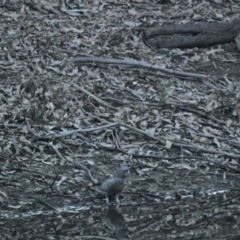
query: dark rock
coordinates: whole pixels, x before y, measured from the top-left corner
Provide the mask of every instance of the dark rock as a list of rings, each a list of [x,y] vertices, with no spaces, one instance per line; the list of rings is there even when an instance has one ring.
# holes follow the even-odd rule
[[[121,166],[114,172],[113,176],[108,179],[101,184],[100,190],[105,193],[106,198],[106,202],[108,205],[109,201],[109,198],[114,197],[115,197],[117,204],[120,204],[118,197],[122,191],[124,187],[124,179],[129,170],[130,169],[126,166]]]

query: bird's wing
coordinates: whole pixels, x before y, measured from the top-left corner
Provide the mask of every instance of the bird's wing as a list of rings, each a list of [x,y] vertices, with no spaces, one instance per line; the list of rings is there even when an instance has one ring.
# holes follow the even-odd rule
[[[112,195],[113,196],[121,192],[124,186],[124,182],[123,179],[117,178],[112,177],[112,178],[107,179],[101,186],[100,189],[105,192],[109,195]]]

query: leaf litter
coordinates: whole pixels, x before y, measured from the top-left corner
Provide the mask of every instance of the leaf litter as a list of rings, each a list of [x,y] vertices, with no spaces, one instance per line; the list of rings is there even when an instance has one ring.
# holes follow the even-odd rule
[[[226,3],[225,9],[221,8],[221,3],[212,4],[211,1],[189,1],[180,4],[180,1],[171,1],[173,5],[162,5],[157,2],[135,1],[130,2],[120,1],[26,1],[3,1],[0,12],[1,49],[0,60],[0,112],[1,130],[0,134],[1,184],[0,200],[4,211],[10,211],[14,214],[33,210],[56,209],[64,206],[66,199],[70,201],[70,205],[79,204],[86,207],[100,205],[104,202],[96,190],[102,180],[120,164],[125,164],[131,167],[131,174],[126,180],[126,188],[122,202],[135,204],[154,204],[165,198],[166,206],[158,206],[166,213],[165,220],[159,224],[165,227],[174,221],[171,212],[174,206],[166,200],[170,196],[182,199],[195,195],[195,203],[181,206],[187,209],[195,209],[196,213],[187,220],[177,212],[177,226],[195,226],[195,236],[202,236],[203,232],[197,230],[197,223],[202,216],[209,214],[208,210],[216,204],[216,200],[204,198],[209,206],[201,205],[203,197],[207,195],[214,198],[214,192],[227,191],[220,195],[234,208],[233,202],[239,191],[239,125],[239,54],[230,47],[235,43],[203,48],[181,49],[162,49],[155,51],[144,44],[142,40],[142,29],[153,24],[175,24],[177,19],[182,23],[192,21],[235,20],[238,14],[227,16],[233,9],[239,9],[238,4]],[[140,228],[129,227],[135,239],[139,239]],[[129,226],[135,222],[131,213],[124,215],[129,221]],[[224,207],[218,206],[218,210],[224,217],[227,213]],[[238,216],[238,212],[232,215],[235,220]],[[185,228],[186,240],[189,233]],[[145,213],[156,217],[154,213]],[[160,227],[156,227],[156,234]]]

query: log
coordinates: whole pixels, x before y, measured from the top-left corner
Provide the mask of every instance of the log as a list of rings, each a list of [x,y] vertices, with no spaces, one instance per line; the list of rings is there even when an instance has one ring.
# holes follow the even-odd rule
[[[146,44],[156,49],[162,48],[191,47],[200,47],[211,46],[211,45],[228,43],[233,41],[240,31],[240,21],[233,22],[201,22],[193,24],[190,23],[182,25],[169,25],[146,28],[143,31],[143,38]]]

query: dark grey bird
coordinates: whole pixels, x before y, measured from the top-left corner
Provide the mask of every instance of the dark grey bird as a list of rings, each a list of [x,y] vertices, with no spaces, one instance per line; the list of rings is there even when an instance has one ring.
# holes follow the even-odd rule
[[[106,197],[106,202],[108,205],[109,201],[109,198],[114,197],[118,205],[120,204],[120,202],[118,198],[124,187],[124,180],[129,170],[130,169],[126,166],[120,166],[114,173],[112,177],[103,182],[100,188],[101,191],[104,192],[104,193]]]

